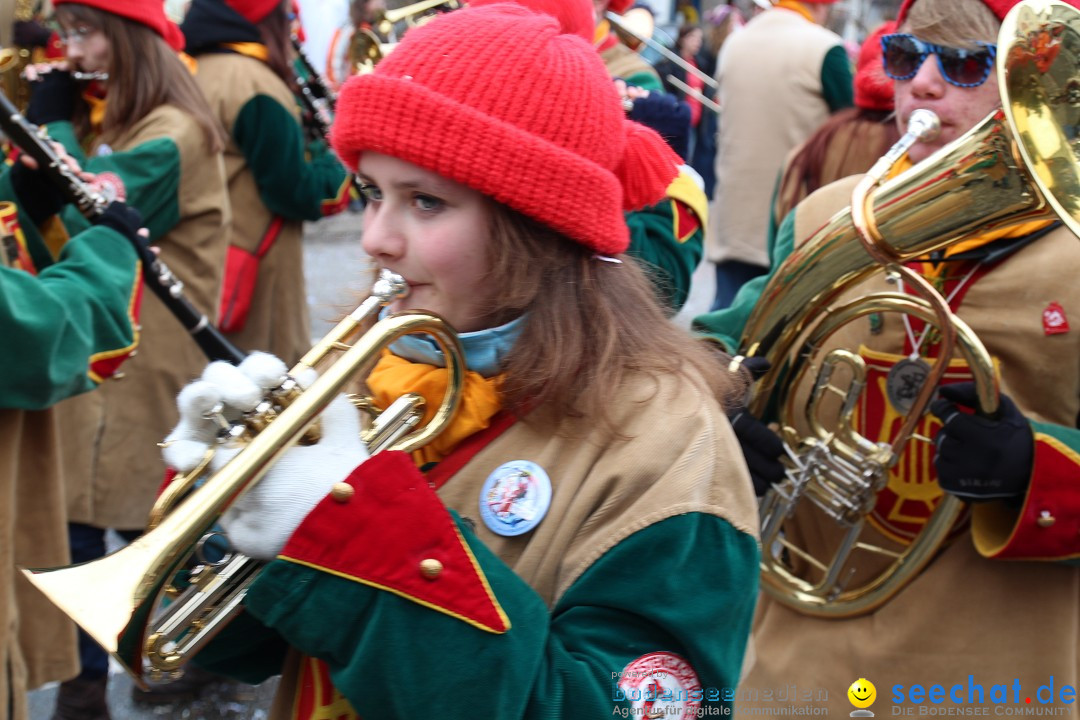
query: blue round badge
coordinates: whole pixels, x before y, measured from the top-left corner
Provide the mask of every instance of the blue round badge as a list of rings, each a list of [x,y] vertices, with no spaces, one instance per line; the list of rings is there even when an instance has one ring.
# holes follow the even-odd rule
[[[501,536],[516,536],[532,530],[541,522],[550,507],[552,491],[549,477],[544,469],[530,461],[518,460],[505,463],[492,472],[486,480],[480,493],[479,506],[480,514],[488,528]]]

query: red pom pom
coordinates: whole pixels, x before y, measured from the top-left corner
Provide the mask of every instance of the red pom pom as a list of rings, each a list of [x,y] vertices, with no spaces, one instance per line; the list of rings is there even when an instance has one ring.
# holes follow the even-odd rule
[[[624,123],[626,142],[622,161],[615,172],[623,187],[623,210],[634,210],[659,202],[666,194],[666,190],[678,174],[678,167],[682,162],[678,155],[671,149],[658,133],[638,123],[628,120]]]

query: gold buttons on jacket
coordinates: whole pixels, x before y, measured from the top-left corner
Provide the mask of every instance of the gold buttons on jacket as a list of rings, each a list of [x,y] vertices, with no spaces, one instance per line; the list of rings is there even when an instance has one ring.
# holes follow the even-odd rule
[[[1048,528],[1054,525],[1057,519],[1048,511],[1045,510],[1040,512],[1040,516],[1036,521],[1040,528]]]
[[[330,492],[331,497],[336,501],[340,503],[347,503],[353,496],[355,491],[353,487],[347,483],[343,482],[338,482],[333,485]]]
[[[421,561],[419,566],[422,576],[429,580],[434,580],[440,575],[444,567],[442,563],[435,559],[429,558]]]

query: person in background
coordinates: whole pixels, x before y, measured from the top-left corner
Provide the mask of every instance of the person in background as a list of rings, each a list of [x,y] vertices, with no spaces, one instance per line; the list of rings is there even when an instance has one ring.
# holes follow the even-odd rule
[[[755,16],[724,44],[717,66],[718,102],[724,109],[717,138],[715,202],[706,233],[706,257],[716,265],[716,295],[711,309],[727,308],[741,284],[768,271],[769,261],[766,248],[771,200],[778,172],[787,154],[822,124],[830,114],[853,104],[852,67],[839,35],[824,28],[833,0],[779,0],[771,8]]]
[[[268,351],[292,363],[305,353],[311,344],[302,248],[303,223],[345,210],[352,179],[334,155],[325,150],[309,159],[294,94],[288,17],[280,0],[194,0],[182,26],[189,53],[199,62],[195,78],[216,117],[230,137],[224,152],[230,204],[236,217],[244,219],[232,226],[218,325],[237,346],[244,350]]]
[[[711,88],[707,87],[701,76],[689,71],[682,66],[667,58],[663,58],[656,66],[664,85],[665,92],[686,103],[690,111],[690,124],[686,152],[682,155],[690,166],[701,176],[704,169],[697,163],[698,149],[704,140],[703,134],[709,125],[706,121],[706,116],[713,113],[701,101],[699,97],[685,91],[674,80],[688,86],[699,94],[711,99]],[[711,77],[714,69],[703,50],[704,30],[698,25],[685,25],[679,30],[676,42],[675,51],[685,64],[699,71],[707,77]],[[707,197],[710,189],[705,187]]]
[[[777,226],[799,202],[819,188],[836,180],[867,171],[899,138],[900,134],[894,121],[893,82],[883,71],[881,37],[895,31],[895,21],[882,24],[868,36],[860,48],[854,81],[854,107],[838,111],[788,156],[781,171],[770,221],[770,249]]]
[[[55,258],[35,228],[63,207],[61,193],[36,171],[19,163],[0,174],[0,197],[17,199],[18,207],[8,200],[0,204],[0,332],[12,350],[0,376],[0,531],[0,566],[5,590],[0,598],[0,717],[9,720],[28,720],[27,690],[51,681],[69,680],[80,670],[74,623],[33,589],[16,568],[61,566],[70,563],[63,483],[59,461],[62,439],[58,431],[56,403],[92,390],[113,377],[134,351],[139,339],[138,321],[142,295],[142,270],[133,246],[142,221],[137,212],[116,201],[89,228],[71,238]]]
[[[107,197],[121,198],[139,211],[163,260],[183,283],[185,296],[204,314],[215,316],[228,238],[229,208],[222,154],[224,134],[178,53],[183,46],[182,33],[166,18],[161,0],[56,0],[55,15],[67,53],[67,64],[30,67],[35,79],[27,118],[47,127],[49,133],[94,179],[94,187]],[[126,364],[124,380],[59,404],[58,411],[72,559],[81,563],[104,555],[106,529],[115,528],[129,539],[142,531],[165,469],[155,445],[176,419],[168,400],[206,363],[204,354],[155,295],[144,298],[139,353]],[[109,717],[104,701],[108,669],[108,655],[85,634],[80,634],[81,675],[59,687],[55,718],[61,720]],[[86,226],[86,220],[69,204],[60,215],[70,235]],[[98,74],[100,92],[90,93],[72,78],[70,70]]]

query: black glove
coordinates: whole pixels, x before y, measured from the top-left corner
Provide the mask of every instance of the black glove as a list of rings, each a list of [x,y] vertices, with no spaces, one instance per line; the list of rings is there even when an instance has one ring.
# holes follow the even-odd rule
[[[39,170],[32,170],[17,160],[8,172],[18,203],[35,224],[39,225],[47,219],[57,214],[66,205],[67,199],[60,189]]]
[[[752,415],[745,406],[740,406],[728,411],[728,417],[739,441],[750,472],[756,495],[761,498],[772,485],[783,479],[785,475],[785,468],[780,459],[785,453],[782,439],[765,424]],[[751,380],[757,380],[765,374],[771,366],[768,360],[762,357],[746,357],[741,361],[740,370],[749,374]]]
[[[136,208],[132,207],[121,201],[112,201],[100,215],[94,218],[92,222],[96,225],[108,227],[120,233],[137,244],[145,244],[146,240],[137,234],[143,226],[143,219],[140,212]]]
[[[658,132],[669,145],[680,157],[685,159],[688,151],[691,128],[690,123],[690,108],[687,104],[670,95],[654,92],[647,96],[633,99],[633,106],[628,115],[629,119],[647,126]]]
[[[78,92],[76,84],[70,72],[61,70],[52,70],[42,74],[40,80],[30,83],[31,97],[25,116],[31,122],[40,125],[58,121],[70,120],[73,116]]]
[[[1008,396],[1001,394],[997,413],[993,416],[965,412],[958,407],[977,408],[977,401],[974,383],[966,382],[940,386],[939,397],[932,402],[930,409],[944,424],[935,437],[936,453],[935,462],[939,484],[943,490],[968,501],[1021,498],[1026,492],[1033,466],[1034,436],[1029,422]]]
[[[51,31],[38,22],[33,20],[15,20],[13,28],[13,39],[16,46],[24,48],[43,48],[47,46],[51,37]]]

